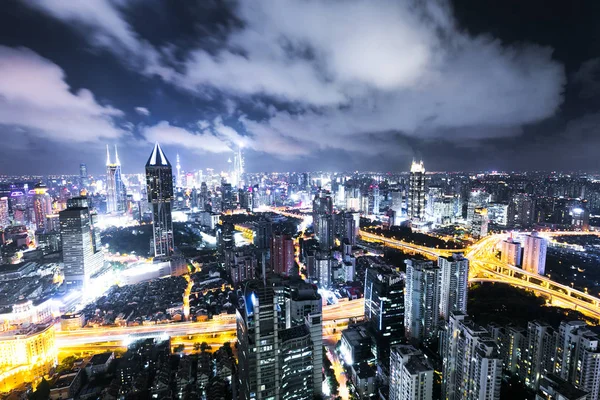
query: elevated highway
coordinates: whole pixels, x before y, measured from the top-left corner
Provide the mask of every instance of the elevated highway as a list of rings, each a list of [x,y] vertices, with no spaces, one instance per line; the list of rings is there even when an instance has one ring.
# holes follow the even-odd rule
[[[381,243],[389,247],[420,254],[432,259],[442,256],[447,256],[456,252],[463,252],[470,261],[470,267],[469,282],[497,282],[510,284],[514,286],[529,290],[549,298],[552,304],[562,307],[576,310],[589,317],[600,321],[600,299],[589,294],[551,280],[550,278],[525,271],[520,268],[501,262],[496,256],[498,246],[501,241],[507,238],[509,234],[499,234],[487,236],[465,250],[451,250],[430,248],[386,237],[361,230],[360,235],[362,240]],[[556,231],[552,232],[542,232],[541,235],[546,236],[577,235],[600,234],[596,232],[570,232]]]

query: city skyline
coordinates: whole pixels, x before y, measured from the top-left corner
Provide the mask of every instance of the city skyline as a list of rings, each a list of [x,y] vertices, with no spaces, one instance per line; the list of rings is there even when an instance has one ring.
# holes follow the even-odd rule
[[[425,159],[429,170],[598,170],[592,150],[598,142],[593,130],[598,121],[600,54],[592,46],[595,29],[592,16],[598,7],[592,0],[575,6],[562,2],[531,3],[512,11],[500,1],[468,6],[459,0],[438,2],[429,9],[384,1],[374,8],[363,1],[349,1],[347,11],[355,15],[352,29],[341,17],[340,4],[315,3],[308,6],[295,0],[282,2],[232,3],[201,2],[188,4],[97,2],[84,6],[44,0],[29,2],[8,0],[0,20],[0,96],[4,112],[0,117],[0,135],[8,139],[0,158],[0,170],[7,174],[69,173],[84,161],[93,175],[103,170],[102,147],[119,145],[125,174],[143,165],[147,145],[159,140],[168,153],[181,155],[183,169],[213,168],[227,170],[227,158],[234,158],[238,145],[244,146],[245,171],[403,170],[412,158]],[[551,15],[562,15],[579,30],[572,32]],[[300,20],[309,20],[321,28],[307,31]],[[325,27],[318,23],[323,17],[332,22]],[[353,57],[363,53],[360,64]],[[35,76],[35,88],[27,83]],[[561,157],[545,156],[557,152]]]

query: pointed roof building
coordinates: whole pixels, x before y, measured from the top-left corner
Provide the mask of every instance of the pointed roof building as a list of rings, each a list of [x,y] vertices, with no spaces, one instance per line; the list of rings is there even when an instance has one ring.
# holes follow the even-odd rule
[[[164,154],[158,142],[156,142],[152,153],[147,162],[146,166],[166,166],[171,167],[170,163]]]

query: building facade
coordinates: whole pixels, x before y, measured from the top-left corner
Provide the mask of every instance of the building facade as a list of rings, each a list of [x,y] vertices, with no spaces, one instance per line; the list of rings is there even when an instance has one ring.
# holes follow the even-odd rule
[[[153,244],[155,256],[169,256],[173,254],[174,246],[172,216],[173,188],[173,179],[172,168],[170,163],[164,154],[158,143],[156,143],[150,157],[147,162],[145,167],[146,175],[146,187],[148,199],[152,212],[153,226]]]

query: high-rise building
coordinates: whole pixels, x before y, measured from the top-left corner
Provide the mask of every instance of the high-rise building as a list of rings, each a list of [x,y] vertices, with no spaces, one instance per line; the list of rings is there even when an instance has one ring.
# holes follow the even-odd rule
[[[9,204],[9,202],[8,197],[1,197],[0,200],[0,228],[4,228],[10,225]]]
[[[331,216],[333,213],[333,202],[331,197],[328,192],[321,190],[320,189],[313,200],[313,207],[312,211],[313,217],[313,224],[314,232],[318,235],[321,230],[320,224],[321,220],[320,216]]]
[[[33,208],[34,213],[35,223],[36,230],[44,231],[47,227],[47,216],[52,213],[52,198],[47,194],[48,188],[43,184],[37,184],[34,189]]]
[[[81,184],[84,188],[88,186],[89,184],[89,176],[87,170],[87,166],[85,163],[81,163],[80,166],[80,178]]]
[[[152,211],[153,223],[153,243],[155,256],[169,256],[173,253],[174,247],[172,217],[173,183],[172,168],[170,163],[164,154],[158,143],[156,143],[145,168],[146,174],[146,183],[148,199]]]
[[[547,376],[554,371],[554,358],[557,336],[555,331],[548,324],[536,320],[528,322],[527,333],[527,341],[521,369],[526,385],[534,390],[538,389],[542,377]]]
[[[330,288],[332,283],[333,275],[333,264],[336,260],[327,252],[318,252],[316,256],[314,264],[315,266],[314,271],[312,274],[313,282],[317,284],[323,288]]]
[[[405,332],[405,336],[410,340],[417,342],[427,341],[435,338],[437,334],[439,316],[440,298],[440,270],[438,266],[434,266],[432,261],[410,260],[405,260],[406,267],[405,302],[405,316],[404,320]]]
[[[422,161],[418,162],[413,161],[411,166],[409,182],[408,203],[408,218],[414,221],[422,221],[425,217],[425,198],[426,194],[425,189],[426,180],[425,173],[425,169]]]
[[[264,218],[261,218],[256,224],[254,239],[254,245],[260,250],[267,250],[270,248],[272,235],[272,222]]]
[[[396,345],[391,348],[390,364],[389,387],[389,400],[432,400],[433,380],[434,376],[433,369],[427,359],[421,351],[410,345]]]
[[[574,384],[577,388],[588,392],[590,399],[598,399],[600,395],[600,360],[599,337],[588,328],[586,323],[581,321],[562,321],[559,327],[554,363],[554,373],[562,378]]]
[[[440,348],[443,360],[442,379],[442,398],[448,400],[477,400],[482,399],[499,400],[502,377],[502,361],[497,346],[486,330],[472,322],[463,312],[451,313],[442,340]]]
[[[181,172],[180,157],[178,153],[176,156],[176,186],[177,188],[181,188],[183,185],[183,181]]]
[[[404,280],[400,272],[390,268],[373,266],[367,269],[365,276],[364,297],[364,311],[365,319],[369,321],[372,329],[376,334],[375,340],[378,348],[377,355],[384,365],[388,364],[390,346],[399,343],[402,339],[404,335]]]
[[[316,318],[310,312],[301,324],[286,324],[282,314],[281,300],[276,295],[273,288],[263,286],[255,282],[250,282],[245,288],[243,305],[237,311],[237,329],[239,376],[239,400],[262,399],[285,400],[302,399],[311,400],[313,396],[320,393],[320,387],[315,384],[314,378],[316,373],[321,374],[321,368],[315,368],[316,364],[322,363],[322,340],[319,344],[312,341],[317,329],[322,331],[320,312]],[[289,301],[295,301],[290,296]],[[315,351],[319,347],[319,352]]]
[[[318,214],[315,221],[314,225],[317,229],[315,233],[318,240],[320,249],[328,251],[332,249],[334,245],[334,227],[333,216],[330,214]]]
[[[509,226],[515,226],[523,228],[527,228],[533,224],[535,215],[535,201],[530,195],[523,193],[516,193],[511,199],[510,203],[508,204],[507,221]]]
[[[522,267],[523,270],[541,275],[544,275],[545,271],[546,256],[547,250],[547,241],[536,232],[533,232],[529,235],[525,236],[524,245],[524,251]]]
[[[359,222],[356,220],[360,218],[358,213],[347,211],[343,213],[342,219],[341,240],[348,239],[349,244],[354,245],[356,244],[356,238],[358,233],[359,227]]]
[[[470,224],[471,228],[471,234],[474,238],[478,239],[483,237],[488,234],[488,222],[489,224],[488,216],[488,212],[487,208],[475,208],[474,210],[473,217]]]
[[[451,256],[445,257],[439,257],[438,261],[438,265],[440,269],[441,278],[440,301],[439,313],[440,317],[447,321],[451,312],[456,311],[466,313],[467,309],[467,299],[469,266],[469,261],[459,253],[455,253]]]
[[[122,179],[121,170],[121,164],[118,155],[117,148],[115,145],[115,162],[111,163],[109,148],[107,144],[107,157],[106,166],[107,170],[106,187],[106,207],[107,213],[122,213],[126,211],[127,207],[127,199],[126,190]]]
[[[500,245],[501,247],[501,261],[508,264],[513,266],[517,266],[521,265],[521,246],[520,242],[514,241],[512,237],[502,241]]]
[[[272,235],[271,244],[271,267],[273,272],[280,275],[287,276],[294,274],[295,261],[294,254],[295,252],[293,240],[289,235],[279,234]]]
[[[60,227],[60,232],[62,240],[64,270],[65,282],[67,285],[79,288],[85,288],[89,283],[90,277],[103,266],[103,255],[100,241],[99,230],[97,227],[96,214],[89,209],[86,198],[81,197],[72,199],[68,202],[67,208],[59,213]]]

